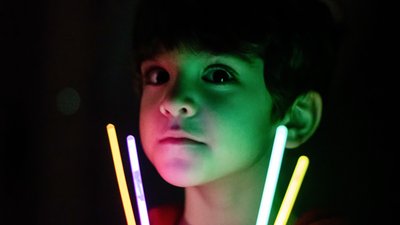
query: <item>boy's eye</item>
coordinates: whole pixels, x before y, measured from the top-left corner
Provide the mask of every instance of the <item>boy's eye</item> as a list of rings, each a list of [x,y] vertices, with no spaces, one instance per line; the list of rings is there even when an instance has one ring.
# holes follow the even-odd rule
[[[144,73],[144,80],[145,84],[150,85],[160,85],[165,83],[169,80],[169,76],[170,77],[168,72],[161,68],[153,68]]]
[[[205,75],[201,78],[205,81],[210,83],[219,84],[225,84],[229,82],[235,81],[235,77],[233,76],[231,72],[224,68],[217,67],[215,68],[208,68],[210,69],[206,70]]]

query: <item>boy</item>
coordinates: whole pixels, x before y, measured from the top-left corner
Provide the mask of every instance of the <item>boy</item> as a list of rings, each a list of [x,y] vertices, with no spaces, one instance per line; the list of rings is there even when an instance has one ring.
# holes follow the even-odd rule
[[[135,73],[138,74],[141,98],[140,111],[140,137],[145,154],[164,180],[175,186],[184,188],[185,196],[184,204],[161,206],[150,210],[150,224],[177,225],[255,225],[276,128],[284,124],[288,129],[286,148],[296,148],[308,140],[317,129],[321,119],[323,98],[335,64],[336,30],[328,8],[319,1],[248,1],[244,2],[200,0],[174,0],[168,1],[149,0],[138,3],[133,34],[133,53]],[[288,224],[311,224],[312,220],[298,218],[300,212],[292,212]],[[341,224],[336,221],[322,219],[318,224]],[[271,211],[276,212],[280,206],[276,203]]]

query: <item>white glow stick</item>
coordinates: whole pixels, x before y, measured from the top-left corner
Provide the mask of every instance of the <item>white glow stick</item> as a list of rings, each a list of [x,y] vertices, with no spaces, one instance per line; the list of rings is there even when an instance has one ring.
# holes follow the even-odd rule
[[[123,166],[119,148],[118,141],[114,125],[112,124],[108,124],[106,128],[107,128],[107,132],[111,149],[113,161],[118,183],[119,188],[125,214],[127,222],[128,225],[136,225],[136,223],[132,207],[127,185],[126,182]]]
[[[130,161],[132,174],[135,188],[136,198],[140,219],[141,225],[150,225],[147,209],[146,201],[143,186],[140,169],[139,162],[136,145],[135,138],[131,135],[130,134],[127,138],[127,142],[128,146]]]
[[[279,173],[285,148],[288,129],[282,125],[277,127],[271,155],[266,177],[258,215],[256,225],[267,225],[269,218],[276,187],[279,175]]]
[[[294,171],[290,181],[279,211],[276,219],[274,225],[284,225],[286,224],[294,204],[296,198],[300,188],[307,169],[309,164],[309,160],[308,157],[304,156],[300,156],[298,160]]]

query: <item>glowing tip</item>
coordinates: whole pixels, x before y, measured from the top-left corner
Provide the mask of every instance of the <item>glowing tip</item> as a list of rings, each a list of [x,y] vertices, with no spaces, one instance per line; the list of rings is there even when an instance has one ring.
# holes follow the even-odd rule
[[[135,141],[135,140],[134,136],[130,135],[128,135],[127,138],[128,141]]]

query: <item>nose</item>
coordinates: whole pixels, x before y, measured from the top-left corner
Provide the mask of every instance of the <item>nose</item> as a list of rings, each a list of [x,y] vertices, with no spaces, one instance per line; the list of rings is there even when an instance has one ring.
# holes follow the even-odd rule
[[[169,117],[191,117],[196,114],[197,108],[192,95],[192,88],[189,88],[190,84],[181,82],[176,82],[170,90],[166,93],[165,97],[160,106],[160,111],[164,116]]]
[[[192,67],[188,66],[184,66],[187,64],[181,63],[175,67],[174,67],[169,71],[171,75],[167,86],[164,90],[163,97],[162,101],[159,107],[160,112],[165,116],[169,118],[177,118],[192,117],[196,114],[198,110],[197,97],[195,97],[199,95],[198,91],[196,87],[196,80],[192,77],[196,77],[191,70]]]
[[[195,115],[196,111],[193,101],[188,98],[181,99],[175,98],[169,98],[165,100],[164,100],[162,104],[160,106],[160,111],[164,116],[169,117],[176,117],[174,118],[181,117],[191,117]]]

